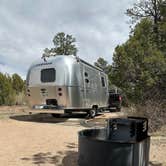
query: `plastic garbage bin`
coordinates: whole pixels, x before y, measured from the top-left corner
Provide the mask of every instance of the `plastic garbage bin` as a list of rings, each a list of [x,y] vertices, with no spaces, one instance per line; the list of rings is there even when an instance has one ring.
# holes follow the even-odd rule
[[[149,130],[145,129],[144,123],[147,123],[147,119],[137,118],[132,117],[127,119],[109,119],[107,128],[99,129],[93,129],[83,130],[79,132],[79,154],[78,165],[81,166],[148,166],[149,159],[150,137],[145,133]],[[135,133],[132,137],[129,133],[132,125],[132,129],[135,128]],[[141,138],[137,135],[142,134]],[[116,127],[114,126],[116,120]]]

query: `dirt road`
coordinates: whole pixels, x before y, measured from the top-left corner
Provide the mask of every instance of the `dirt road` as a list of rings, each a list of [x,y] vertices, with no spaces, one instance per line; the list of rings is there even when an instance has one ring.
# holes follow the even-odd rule
[[[87,127],[97,126],[101,122],[103,118],[108,117],[121,116],[121,114],[109,113],[102,115],[98,116],[95,120],[87,122],[84,115],[74,115],[71,117],[63,117],[59,119],[53,118],[49,115],[42,115],[38,114],[34,115],[29,115],[25,112],[23,108],[11,108],[1,107],[0,110],[0,166],[77,166],[77,152],[78,144],[77,135],[78,131]],[[151,161],[153,161],[150,166],[164,166],[165,159],[166,145],[166,141],[162,143],[161,141],[156,140],[152,140],[151,149]]]

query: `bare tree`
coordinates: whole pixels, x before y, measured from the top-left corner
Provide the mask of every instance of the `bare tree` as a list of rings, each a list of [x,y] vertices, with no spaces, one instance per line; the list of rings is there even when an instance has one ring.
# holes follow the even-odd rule
[[[138,3],[134,3],[133,8],[127,9],[127,10],[126,14],[130,17],[131,17],[132,24],[133,24],[140,20],[144,18],[150,18],[153,22],[153,24],[154,38],[156,42],[159,42],[159,23],[162,19],[162,14],[161,9],[165,8],[166,0],[139,0],[139,2]]]
[[[132,21],[134,22],[143,18],[151,18],[154,22],[154,24],[156,24],[161,20],[161,16],[160,7],[164,4],[165,0],[140,0],[138,3],[134,3],[134,4],[133,8],[127,9],[127,13],[126,14],[131,17]]]

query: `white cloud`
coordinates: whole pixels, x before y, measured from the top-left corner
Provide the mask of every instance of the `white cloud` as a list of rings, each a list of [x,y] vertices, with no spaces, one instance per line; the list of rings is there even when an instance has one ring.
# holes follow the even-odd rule
[[[92,63],[100,56],[102,56],[111,63],[112,61],[112,55],[115,47],[125,41],[128,37],[129,29],[129,25],[125,24],[128,18],[123,14],[127,8],[137,0],[123,0],[119,1],[107,0],[99,1],[101,0],[86,0],[82,1],[74,0],[35,0],[37,1],[31,0],[26,1],[18,0],[13,1],[5,0],[1,0],[0,11],[0,58],[1,62],[5,63],[7,67],[3,67],[4,72],[14,73],[17,72],[25,77],[26,72],[30,64],[37,58],[41,58],[42,50],[46,47],[53,47],[52,39],[55,34],[62,31],[71,34],[76,37],[79,50],[78,55],[82,58]]]
[[[26,79],[25,74],[25,73],[20,71],[19,69],[13,68],[9,66],[4,64],[0,64],[0,72],[11,75],[15,73],[19,73],[21,77],[25,80]]]

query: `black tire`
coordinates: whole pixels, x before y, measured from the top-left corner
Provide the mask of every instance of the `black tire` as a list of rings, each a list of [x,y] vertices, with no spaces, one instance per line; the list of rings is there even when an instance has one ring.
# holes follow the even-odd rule
[[[51,115],[53,116],[51,117],[58,118],[62,115],[60,114],[56,114],[52,113]]]
[[[109,109],[109,112],[113,112],[112,109]]]
[[[90,110],[89,110],[88,114],[90,118],[94,118],[96,116],[97,112],[97,110],[96,109],[92,109]]]
[[[120,112],[121,110],[121,108],[116,108],[116,112]]]

